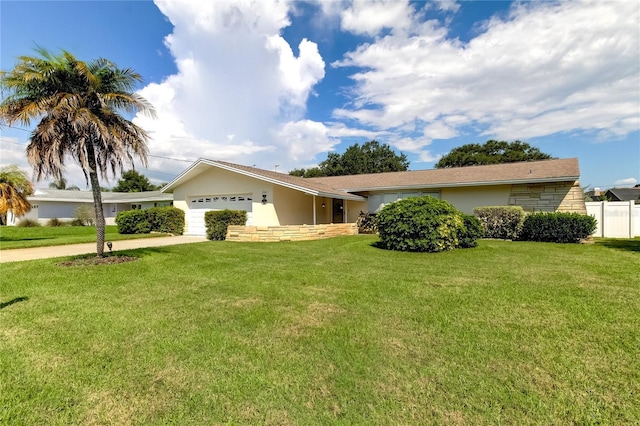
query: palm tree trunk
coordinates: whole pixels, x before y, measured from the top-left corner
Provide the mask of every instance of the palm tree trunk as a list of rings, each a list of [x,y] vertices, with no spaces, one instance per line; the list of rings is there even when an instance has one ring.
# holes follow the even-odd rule
[[[104,257],[105,228],[105,221],[101,196],[101,192],[96,163],[95,154],[92,143],[87,143],[87,159],[89,167],[89,178],[92,190],[94,203],[96,234],[97,257]]]

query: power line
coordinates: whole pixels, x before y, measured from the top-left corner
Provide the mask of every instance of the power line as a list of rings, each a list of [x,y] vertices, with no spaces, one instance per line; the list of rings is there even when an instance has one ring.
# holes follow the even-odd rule
[[[31,132],[31,130],[22,128],[9,125],[8,125],[5,127],[17,130],[19,130],[27,132]]]
[[[147,156],[151,157],[165,159],[176,161],[186,162],[188,163],[192,163],[196,160],[192,160],[180,159],[168,157],[156,155],[152,155],[150,154]]]

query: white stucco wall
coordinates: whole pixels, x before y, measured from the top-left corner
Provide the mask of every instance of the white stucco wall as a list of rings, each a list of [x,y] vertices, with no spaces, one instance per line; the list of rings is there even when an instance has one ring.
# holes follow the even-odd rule
[[[285,187],[274,185],[273,189],[274,193],[273,201],[279,224],[280,225],[300,225],[305,224],[309,225],[313,224],[313,196]]]
[[[273,184],[222,169],[213,167],[207,170],[175,188],[173,192],[174,198],[174,206],[181,209],[186,213],[189,209],[188,204],[190,197],[224,194],[251,194],[252,200],[252,224],[258,226],[275,226],[280,225],[276,211],[273,204],[274,198],[274,188]],[[262,203],[263,195],[266,195],[267,203]],[[188,230],[188,219],[186,225]]]

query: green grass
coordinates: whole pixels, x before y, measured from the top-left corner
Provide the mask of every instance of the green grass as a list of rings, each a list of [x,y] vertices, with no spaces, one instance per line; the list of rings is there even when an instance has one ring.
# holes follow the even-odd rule
[[[83,243],[96,242],[96,231],[95,227],[85,226],[41,227],[18,227],[0,226],[0,250],[49,246]],[[119,234],[115,225],[106,226],[105,241],[112,241],[165,236],[165,234]]]
[[[0,264],[0,424],[301,424],[513,424],[639,424],[640,409],[640,240],[601,240],[593,245],[569,245],[483,240],[477,248],[437,254],[396,253],[373,248],[374,236],[358,236],[300,243],[245,243],[215,242],[127,251],[140,259],[130,263],[88,267],[60,267],[57,259]]]

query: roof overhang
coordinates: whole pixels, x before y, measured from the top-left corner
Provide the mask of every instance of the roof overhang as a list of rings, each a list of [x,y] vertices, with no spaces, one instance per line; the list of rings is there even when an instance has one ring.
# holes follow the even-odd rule
[[[180,175],[170,183],[161,189],[161,192],[171,192],[178,186],[182,184],[205,171],[209,166],[229,171],[258,180],[295,190],[309,195],[357,201],[365,201],[366,197],[348,193],[340,194],[333,193],[316,190],[273,178],[249,171],[236,168],[232,166],[201,158],[200,158]]]

